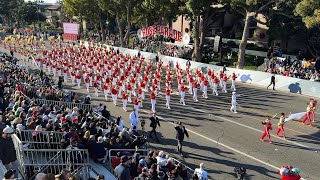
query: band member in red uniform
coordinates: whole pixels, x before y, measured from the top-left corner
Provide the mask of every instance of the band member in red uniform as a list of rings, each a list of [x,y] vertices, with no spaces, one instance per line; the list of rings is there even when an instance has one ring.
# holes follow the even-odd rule
[[[75,83],[75,72],[73,71],[70,72],[71,80],[71,84],[74,85]]]
[[[92,86],[93,76],[93,74],[91,70],[88,72],[89,80],[90,80],[89,85]]]
[[[270,122],[271,118],[270,116],[267,116],[267,119],[263,121],[261,121],[261,124],[265,125],[264,126],[264,131],[261,136],[260,140],[263,141],[265,140],[263,139],[267,136],[269,143],[273,143],[272,142],[270,138],[270,132],[268,131],[272,130],[272,123]]]
[[[223,79],[223,90],[222,91],[226,93],[227,93],[227,88],[226,85],[227,87],[227,82],[228,78],[226,74],[224,74]]]
[[[172,109],[170,107],[170,97],[171,91],[168,85],[166,88],[166,106],[168,109]]]
[[[198,85],[197,81],[194,81],[193,84],[193,100],[198,101],[197,97]]]
[[[130,83],[131,82],[127,83],[126,89],[127,89],[128,98],[128,102],[132,102],[131,96],[132,94],[132,87]]]
[[[151,90],[150,95],[151,102],[152,108],[151,109],[153,113],[157,112],[155,110],[156,100],[156,96],[155,92]]]
[[[180,103],[182,103],[185,107],[186,103],[185,105],[185,98],[184,100],[185,96],[185,89],[186,89],[184,85],[184,84],[183,80],[180,86],[180,96],[181,94]]]
[[[127,111],[126,107],[127,105],[127,98],[128,94],[124,91],[122,91],[122,99],[123,107],[124,111]]]
[[[287,137],[285,137],[284,128],[285,118],[285,114],[283,113],[281,113],[281,116],[279,120],[278,127],[277,132],[276,130],[276,135],[277,135],[281,132],[284,139]]]
[[[231,78],[232,79],[231,83],[232,81],[231,89],[234,91],[236,91],[235,81],[237,77],[233,71]]]
[[[116,86],[113,86],[111,89],[111,93],[114,105],[117,106],[117,100],[118,90]]]
[[[135,108],[137,113],[138,112],[140,107],[140,105],[139,107],[140,101],[137,96],[134,96],[133,104],[134,106],[134,110]]]
[[[85,79],[84,79],[87,91],[88,93],[89,91],[89,84],[90,80],[88,76],[86,76]]]
[[[82,88],[80,87],[81,81],[81,76],[78,72],[76,75],[76,77],[78,88],[78,89]]]
[[[311,101],[312,107],[311,112],[312,122],[315,122],[315,115],[317,103],[318,102],[314,99],[310,99]]]
[[[99,85],[99,83],[95,80],[93,84],[94,89],[95,91],[95,95],[98,96],[99,94],[97,93],[99,93],[98,89]]]
[[[108,83],[106,82],[105,81],[103,88],[104,90],[105,100],[108,101],[109,87]]]
[[[208,98],[207,93],[209,81],[208,82],[207,78],[205,78],[203,84],[203,96],[204,98]]]
[[[310,103],[308,104],[307,105],[307,110],[306,115],[302,122],[304,124],[308,119],[309,124],[308,125],[312,126],[311,119],[311,114],[312,116],[311,110],[312,112],[312,106],[314,106]]]
[[[221,70],[219,74],[220,84],[221,89],[223,86],[223,77],[224,75],[222,71]]]
[[[214,93],[217,97],[219,95],[218,92],[218,88],[219,80],[217,76],[214,76],[213,81],[213,95]]]

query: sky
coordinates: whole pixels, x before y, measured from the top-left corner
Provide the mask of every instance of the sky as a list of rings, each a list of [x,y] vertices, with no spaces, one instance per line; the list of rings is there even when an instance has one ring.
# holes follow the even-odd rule
[[[58,0],[44,0],[45,3],[54,3]]]

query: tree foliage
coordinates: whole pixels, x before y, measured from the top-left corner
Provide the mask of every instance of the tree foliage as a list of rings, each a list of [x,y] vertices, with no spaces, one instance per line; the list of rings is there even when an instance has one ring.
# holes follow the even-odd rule
[[[304,22],[307,28],[318,27],[320,27],[320,1],[318,0],[301,0],[296,6],[295,10],[295,14],[300,16],[303,18],[303,22]]]

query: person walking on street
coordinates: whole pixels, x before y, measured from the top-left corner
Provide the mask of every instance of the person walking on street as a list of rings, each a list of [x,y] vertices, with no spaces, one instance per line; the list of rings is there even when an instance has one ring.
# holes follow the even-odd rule
[[[158,118],[154,112],[153,115],[149,118],[151,121],[150,126],[152,129],[149,135],[150,138],[152,138],[152,133],[154,134],[157,141],[159,142],[159,140],[156,133],[156,130],[157,124],[160,128],[160,123]]]
[[[276,132],[277,137],[280,132],[281,132],[284,139],[287,137],[285,137],[284,128],[285,118],[285,114],[283,113],[281,113],[281,116],[278,124],[278,128]]]
[[[182,126],[182,122],[178,122],[176,126],[175,124],[176,136],[177,141],[178,139],[177,150],[181,155],[182,156],[183,156],[182,151],[182,143],[184,139],[185,134],[186,135],[188,139],[189,137],[189,135],[187,131],[183,125]]]
[[[268,89],[272,84],[273,86],[273,90],[275,90],[275,75],[274,73],[271,77],[271,81],[267,88]]]
[[[7,170],[15,170],[15,177],[18,178],[18,165],[17,161],[16,152],[13,142],[12,138],[11,140],[11,136],[14,132],[14,131],[11,127],[7,126],[7,127],[3,129],[2,134],[0,138],[0,160]]]
[[[116,167],[114,171],[114,175],[116,176],[118,180],[129,180],[131,179],[131,175],[130,170],[128,165],[129,163],[128,157],[125,155],[123,155],[120,160],[120,164]]]
[[[267,119],[263,121],[261,121],[261,124],[264,125],[264,130],[261,136],[260,140],[263,141],[265,140],[263,139],[267,136],[269,144],[270,143],[272,143],[270,136],[270,132],[268,131],[272,130],[272,123],[270,122],[271,118],[270,116],[267,116]]]

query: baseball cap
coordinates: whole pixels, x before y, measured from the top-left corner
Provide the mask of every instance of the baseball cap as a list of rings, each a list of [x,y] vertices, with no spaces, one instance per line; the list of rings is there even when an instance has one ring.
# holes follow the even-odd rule
[[[3,129],[3,133],[9,134],[13,134],[14,130],[10,127],[8,125],[7,127]]]

